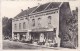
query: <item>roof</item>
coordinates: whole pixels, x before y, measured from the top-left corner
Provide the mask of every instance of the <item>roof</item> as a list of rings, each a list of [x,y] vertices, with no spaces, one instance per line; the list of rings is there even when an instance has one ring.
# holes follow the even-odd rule
[[[43,10],[51,3],[45,3],[47,4],[43,4],[38,7],[33,13],[36,12],[38,12]]]
[[[33,10],[37,8],[37,6],[35,6],[35,7],[27,9],[28,10],[24,10],[22,11],[16,16],[14,17],[18,17],[30,14]]]
[[[55,8],[59,7],[59,4],[60,6],[61,2],[52,2],[46,9],[46,10]]]
[[[34,11],[33,14],[34,12],[39,12],[39,11],[48,10],[48,9],[53,9],[53,8],[56,8],[59,7],[60,4],[61,4],[61,2],[50,2],[50,3],[46,3],[46,4],[41,5],[40,7],[39,7]],[[48,6],[48,7],[47,6]],[[47,8],[46,8],[47,7]]]
[[[50,9],[56,8],[59,7],[60,4],[61,4],[61,2],[49,2],[50,3],[42,4],[42,5],[40,5],[39,7],[38,6],[33,7],[26,10],[24,10],[18,14],[17,16],[14,17],[20,17],[25,15],[29,15],[31,13],[39,12],[44,10],[49,10]],[[38,8],[37,8],[38,7]],[[36,10],[35,10],[36,9]]]

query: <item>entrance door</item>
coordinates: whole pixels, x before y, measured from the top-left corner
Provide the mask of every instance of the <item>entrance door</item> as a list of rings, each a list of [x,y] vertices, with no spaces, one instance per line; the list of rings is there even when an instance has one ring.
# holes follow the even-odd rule
[[[17,33],[14,33],[14,40],[17,40]]]
[[[42,32],[40,35],[40,42],[43,42],[44,40],[44,34]]]
[[[22,37],[24,36],[20,35],[20,40],[22,40]]]
[[[25,41],[26,37],[26,34],[20,34],[20,40]]]

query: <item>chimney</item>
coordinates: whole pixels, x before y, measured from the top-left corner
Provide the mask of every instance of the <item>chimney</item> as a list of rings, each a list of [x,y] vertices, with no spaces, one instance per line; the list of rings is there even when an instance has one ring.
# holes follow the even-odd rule
[[[5,16],[4,15],[4,17],[5,17]]]
[[[30,7],[27,8],[30,9]]]
[[[23,11],[23,9],[20,10]]]
[[[38,3],[38,6],[40,6],[40,3]]]
[[[76,11],[78,12],[78,7],[76,7]]]

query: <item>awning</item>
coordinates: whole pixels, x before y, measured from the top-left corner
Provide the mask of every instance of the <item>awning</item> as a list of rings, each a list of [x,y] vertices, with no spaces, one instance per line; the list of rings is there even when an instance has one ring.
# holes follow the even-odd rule
[[[31,32],[42,32],[49,31],[53,31],[52,27],[51,29],[47,28],[35,28],[37,29],[32,29]]]
[[[16,31],[12,31],[15,32],[28,32],[28,30],[14,30]]]
[[[49,31],[53,31],[53,28],[33,28],[35,29],[25,30],[16,30],[12,32],[17,32],[15,33],[20,32],[44,32]]]

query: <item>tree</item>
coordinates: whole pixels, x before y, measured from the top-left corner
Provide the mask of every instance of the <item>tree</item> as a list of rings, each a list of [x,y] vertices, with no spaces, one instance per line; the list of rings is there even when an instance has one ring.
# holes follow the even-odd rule
[[[12,31],[12,18],[4,17],[2,19],[2,29],[3,37],[11,37]]]

